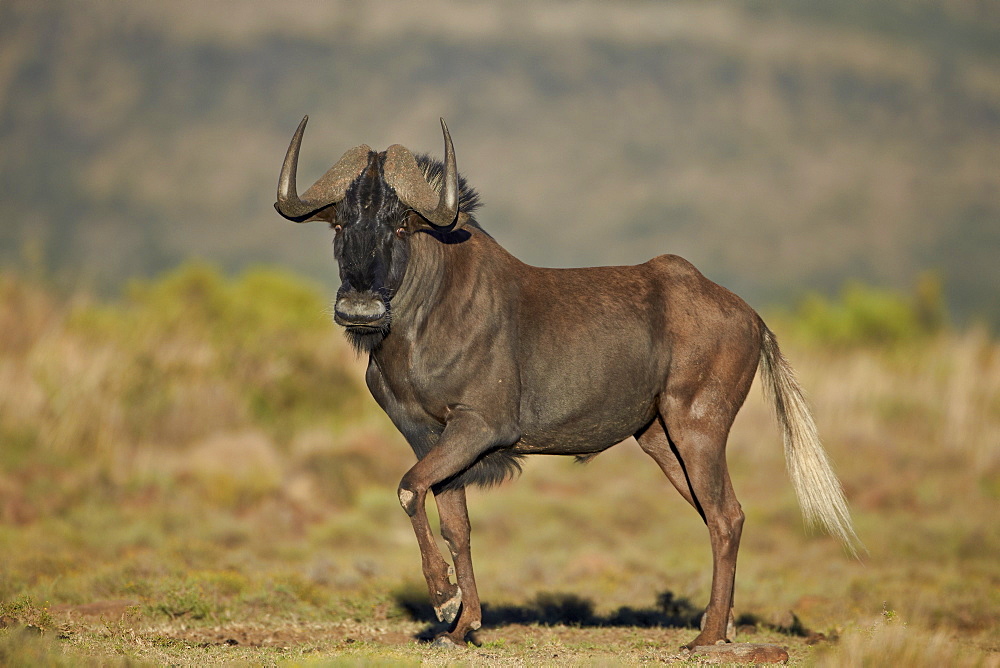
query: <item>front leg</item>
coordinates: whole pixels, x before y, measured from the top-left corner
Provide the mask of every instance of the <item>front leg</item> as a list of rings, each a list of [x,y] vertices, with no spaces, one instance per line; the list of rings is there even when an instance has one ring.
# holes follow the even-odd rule
[[[468,551],[468,521],[464,500],[464,490],[443,491],[438,498],[442,519],[442,530],[456,558],[459,583],[457,587],[448,580],[447,566],[438,550],[427,519],[425,507],[426,496],[431,487],[465,471],[484,453],[495,447],[517,441],[503,430],[491,427],[477,412],[462,409],[453,414],[436,445],[403,476],[398,489],[400,504],[409,517],[420,549],[424,574],[437,615],[444,621],[452,621],[459,609],[463,594],[460,587],[471,586],[469,605],[463,607],[463,613],[455,627],[446,637],[454,643],[464,642],[465,635],[479,622],[478,598],[472,576],[471,556]],[[462,497],[449,496],[459,491]]]
[[[410,517],[421,555],[422,571],[427,585],[432,606],[439,621],[450,623],[455,620],[461,607],[463,595],[460,587],[450,581],[451,568],[438,549],[424,511]],[[405,507],[404,494],[400,493],[400,501]]]
[[[449,566],[438,549],[425,518],[415,518],[413,523],[421,553],[422,568],[428,587],[432,604],[439,621],[452,622],[457,615],[461,602],[461,593],[458,587],[450,581]],[[440,432],[427,423],[415,422],[388,386],[373,356],[366,371],[366,382],[373,396],[406,439],[419,459],[432,450],[439,438]],[[404,504],[412,499],[413,492],[404,493],[400,489],[400,502]]]
[[[471,529],[467,508],[465,487],[435,492],[435,498],[439,511],[442,535],[449,547],[454,561],[461,607],[461,613],[450,632],[438,638],[438,642],[461,644],[469,633],[480,628],[482,618],[479,598],[473,570],[470,539]]]

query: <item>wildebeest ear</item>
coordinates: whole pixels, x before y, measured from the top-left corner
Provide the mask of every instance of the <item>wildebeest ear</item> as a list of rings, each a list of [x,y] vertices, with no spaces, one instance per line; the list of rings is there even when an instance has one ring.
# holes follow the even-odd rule
[[[452,232],[463,228],[470,218],[469,214],[460,211],[457,216],[453,225],[444,227],[435,225],[427,220],[416,211],[411,211],[407,223],[407,227],[409,231],[413,232],[421,230],[428,230],[438,232]]]
[[[331,224],[335,223],[337,214],[335,205],[331,205],[323,209],[322,209],[303,221],[302,222],[325,221]]]

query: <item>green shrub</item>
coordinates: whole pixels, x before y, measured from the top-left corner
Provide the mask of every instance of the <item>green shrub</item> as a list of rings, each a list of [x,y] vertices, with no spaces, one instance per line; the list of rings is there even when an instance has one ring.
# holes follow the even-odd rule
[[[215,431],[243,429],[250,423],[268,430],[280,443],[305,423],[327,423],[357,409],[363,387],[345,365],[353,356],[327,315],[328,307],[319,288],[286,272],[258,268],[230,280],[208,264],[188,263],[156,280],[132,282],[123,301],[109,304],[84,303],[72,309],[66,327],[92,361],[85,375],[91,387],[79,388],[65,369],[41,367],[35,375],[50,394],[52,405],[77,405],[79,397],[95,396],[95,390],[116,403],[114,410],[95,407],[61,440],[74,441],[114,438],[128,442],[189,443]],[[102,413],[109,419],[93,424]],[[105,367],[97,367],[98,360],[106,360]]]
[[[913,294],[908,295],[895,291],[868,286],[858,281],[847,282],[837,299],[828,298],[816,293],[809,294],[792,313],[783,317],[795,337],[810,343],[838,346],[892,346],[925,339],[943,330],[946,325],[947,317],[939,278],[932,274],[923,274]]]
[[[184,583],[165,592],[163,596],[151,606],[153,612],[160,613],[172,619],[186,617],[196,620],[208,618],[214,611],[214,605],[205,594],[200,583]]]
[[[12,620],[23,626],[41,631],[53,628],[55,624],[46,606],[39,608],[31,597],[23,595],[10,602],[0,602],[0,618]]]

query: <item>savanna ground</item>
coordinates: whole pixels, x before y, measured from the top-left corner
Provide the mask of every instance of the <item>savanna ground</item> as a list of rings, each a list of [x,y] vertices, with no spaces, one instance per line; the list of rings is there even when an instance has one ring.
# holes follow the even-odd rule
[[[393,490],[413,455],[363,389],[362,366],[330,323],[321,291],[288,275],[260,270],[229,281],[205,266],[187,266],[155,282],[137,284],[113,304],[55,296],[42,278],[0,277],[0,665],[429,663],[512,664],[697,663],[676,649],[690,638],[710,587],[710,553],[704,525],[633,442],[625,442],[585,466],[560,458],[534,458],[518,481],[493,490],[470,492],[474,553],[486,617],[475,645],[447,652],[422,642],[436,631],[420,575],[418,550]],[[813,300],[794,313],[768,317],[808,392],[830,453],[842,478],[867,553],[854,560],[832,539],[805,531],[784,468],[779,435],[755,387],[733,430],[728,461],[747,519],[737,578],[738,641],[785,645],[794,665],[1000,665],[997,625],[1000,593],[1000,345],[981,330],[954,331],[942,325],[931,280],[913,298],[854,287],[838,302]]]

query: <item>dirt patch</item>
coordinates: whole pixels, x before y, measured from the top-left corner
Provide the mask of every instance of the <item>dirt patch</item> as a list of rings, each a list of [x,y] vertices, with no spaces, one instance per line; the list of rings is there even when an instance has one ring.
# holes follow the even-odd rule
[[[91,618],[98,619],[103,618],[109,620],[119,619],[132,608],[142,604],[138,601],[127,599],[115,599],[98,601],[77,605],[56,605],[49,608],[50,614],[63,616],[68,619],[81,618]]]
[[[158,637],[172,639],[199,646],[228,646],[298,648],[311,647],[320,651],[335,651],[364,643],[394,647],[424,645],[430,648],[427,626],[418,622],[396,620],[378,624],[352,621],[289,624],[233,623],[207,627],[188,627],[178,623],[151,629]],[[575,656],[581,651],[599,656],[609,648],[626,646],[638,654],[662,658],[672,656],[680,660],[690,656],[679,648],[695,633],[690,629],[621,627],[587,627],[567,625],[507,624],[483,628],[472,636],[473,645],[461,649],[476,653],[489,652],[492,647],[517,648],[540,657],[557,658],[546,653],[557,654],[571,650]]]
[[[318,645],[332,648],[341,644],[348,645],[358,642],[366,642],[388,645],[416,644],[417,624],[411,628],[386,627],[354,622],[338,622],[334,623],[312,623],[275,625],[271,624],[243,623],[226,624],[213,627],[185,628],[160,628],[160,636],[199,645],[266,647],[284,647]]]

